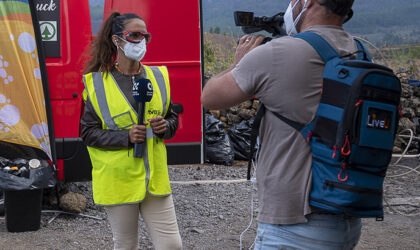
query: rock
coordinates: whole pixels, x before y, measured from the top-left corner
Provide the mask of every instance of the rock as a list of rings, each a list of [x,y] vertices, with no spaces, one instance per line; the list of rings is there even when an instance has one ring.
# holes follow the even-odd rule
[[[411,130],[415,131],[415,125],[409,118],[405,117],[404,117],[400,119],[399,124],[399,130],[401,130],[401,131],[405,129],[413,129]]]
[[[212,76],[213,78],[213,73],[209,71],[208,71],[204,73],[204,76],[205,82],[211,78]]]
[[[412,93],[408,87],[402,87],[401,97],[407,98],[411,97]]]
[[[194,233],[202,234],[205,232],[202,230],[197,228],[193,228],[189,230]]]
[[[400,148],[396,146],[394,146],[393,149],[393,153],[402,153],[402,152],[401,148]]]
[[[250,109],[252,107],[253,103],[251,100],[248,100],[244,102],[239,105],[239,108],[242,109]]]
[[[220,118],[220,111],[218,110],[210,110],[209,112],[218,119]]]
[[[238,116],[240,117],[244,120],[248,120],[254,116],[255,115],[255,111],[247,109],[241,109],[240,111],[239,109]]]
[[[413,96],[418,97],[420,97],[420,87],[416,87],[414,91],[413,92]]]
[[[403,107],[408,107],[410,104],[410,99],[406,98],[401,98],[400,102],[400,106]]]
[[[232,114],[237,114],[239,110],[240,109],[236,106],[229,108],[227,112]]]
[[[258,109],[260,103],[258,99],[257,101],[256,98],[253,102],[252,108],[256,110]]]
[[[241,118],[237,115],[229,113],[227,115],[227,121],[229,125],[236,124],[240,122],[241,122]]]
[[[413,109],[409,108],[404,108],[402,111],[403,117],[410,118],[414,118],[415,116],[415,111]]]
[[[412,98],[412,103],[413,107],[420,107],[420,98]]]
[[[83,212],[86,208],[87,202],[86,197],[81,194],[70,192],[68,192],[60,197],[60,207],[64,210],[70,212],[79,213]]]

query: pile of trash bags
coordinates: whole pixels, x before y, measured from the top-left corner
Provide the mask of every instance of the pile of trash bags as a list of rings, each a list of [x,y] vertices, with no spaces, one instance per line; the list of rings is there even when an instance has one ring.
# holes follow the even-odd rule
[[[254,119],[245,120],[234,126],[226,133],[222,122],[212,115],[206,113],[206,128],[205,132],[206,152],[206,161],[211,163],[225,165],[229,166],[233,165],[234,159],[239,160],[248,160],[250,152],[250,146],[252,126]]]
[[[0,157],[0,190],[30,190],[47,188],[54,187],[56,183],[56,177],[54,169],[52,165],[46,160],[33,159],[27,160],[28,159],[19,158],[12,160],[2,157]]]
[[[235,159],[240,160],[248,160],[249,158],[250,151],[251,145],[251,135],[252,127],[254,120],[254,118],[252,118],[248,120],[244,120],[238,124],[233,126],[228,132],[228,135],[231,141],[231,144],[233,148],[235,156]]]
[[[206,120],[205,141],[206,161],[211,163],[230,166],[233,165],[234,155],[230,141],[229,137],[225,131],[223,123],[212,115],[206,114]]]

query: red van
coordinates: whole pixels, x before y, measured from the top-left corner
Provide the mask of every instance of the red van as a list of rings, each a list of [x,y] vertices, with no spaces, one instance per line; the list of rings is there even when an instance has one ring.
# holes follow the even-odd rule
[[[200,0],[183,0],[182,2],[170,0],[56,0],[36,0],[38,13],[45,52],[55,135],[58,175],[59,179],[67,182],[91,180],[91,167],[89,155],[80,137],[80,127],[79,123],[83,110],[82,92],[84,87],[82,81],[83,61],[95,33],[102,22],[112,11],[117,10],[123,13],[131,12],[139,15],[146,21],[148,29],[153,38],[148,47],[148,51],[143,61],[145,65],[166,65],[169,72],[174,109],[179,113],[179,128],[175,137],[167,142],[168,164],[187,164],[203,162],[203,112],[200,100],[202,84]]]

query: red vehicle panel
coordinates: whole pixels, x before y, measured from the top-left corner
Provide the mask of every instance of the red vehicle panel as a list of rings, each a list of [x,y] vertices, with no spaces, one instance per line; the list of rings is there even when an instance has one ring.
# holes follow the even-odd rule
[[[55,58],[46,58],[47,69],[52,107],[55,131],[56,138],[70,138],[79,136],[79,121],[81,113],[81,109],[82,99],[80,94],[83,90],[83,84],[81,81],[83,66],[82,58],[85,51],[91,40],[91,28],[89,10],[89,4],[88,0],[80,1],[61,0],[60,10],[61,26],[60,39],[61,57]]]

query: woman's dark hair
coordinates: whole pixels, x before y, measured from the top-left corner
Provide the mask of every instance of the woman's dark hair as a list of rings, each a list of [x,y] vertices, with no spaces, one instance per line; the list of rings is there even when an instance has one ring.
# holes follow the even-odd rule
[[[351,11],[352,6],[354,2],[354,0],[322,0],[320,2],[319,0],[320,4],[321,5],[325,7],[336,15],[343,17],[346,17]]]
[[[96,37],[90,50],[90,57],[85,66],[84,73],[97,72],[109,72],[113,66],[116,59],[117,53],[117,48],[111,39],[113,34],[119,35],[124,29],[125,25],[129,20],[137,18],[144,21],[142,18],[135,14],[131,13],[127,13],[122,15],[118,12],[113,12],[107,19],[103,24],[101,29]]]

